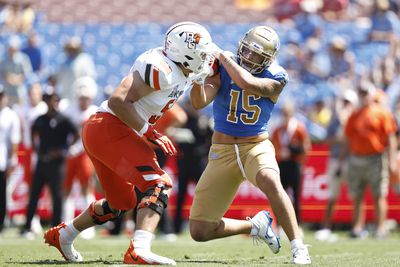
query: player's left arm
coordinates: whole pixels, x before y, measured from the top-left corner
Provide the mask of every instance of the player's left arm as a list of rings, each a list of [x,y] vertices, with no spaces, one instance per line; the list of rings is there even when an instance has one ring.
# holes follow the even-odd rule
[[[255,77],[249,72],[243,68],[233,59],[226,53],[220,53],[219,57],[220,61],[225,68],[231,78],[235,84],[241,88],[259,96],[264,97],[271,97],[278,96],[282,92],[285,82],[280,82],[276,80],[267,78],[261,78]]]
[[[218,74],[211,77],[207,77],[203,85],[197,84],[198,83],[193,83],[193,87],[190,92],[190,98],[192,106],[196,109],[200,109],[203,108],[212,102],[218,92],[220,85],[220,74]]]

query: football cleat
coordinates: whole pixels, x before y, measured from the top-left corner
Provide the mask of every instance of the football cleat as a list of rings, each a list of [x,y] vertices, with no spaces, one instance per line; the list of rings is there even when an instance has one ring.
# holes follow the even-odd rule
[[[306,265],[311,264],[311,259],[307,248],[304,244],[303,246],[296,248],[294,248],[292,249],[293,261],[294,264],[302,265]]]
[[[247,217],[246,219],[252,223],[252,232],[251,236],[256,240],[261,240],[265,242],[269,247],[274,254],[277,254],[280,250],[281,247],[279,238],[275,234],[272,229],[272,223],[273,219],[272,218],[267,211],[260,211],[252,218]],[[257,231],[253,231],[254,228]]]
[[[62,255],[65,260],[72,262],[82,262],[83,260],[82,256],[81,255],[78,251],[76,251],[72,243],[64,243],[60,242],[60,230],[66,227],[65,223],[62,223],[57,226],[51,228],[44,233],[44,237],[45,243],[49,244],[49,246],[53,246],[57,248],[58,250]]]
[[[133,240],[130,240],[130,245],[124,256],[123,264],[128,264],[155,265],[176,265],[175,261],[171,259],[157,255],[148,250],[141,249],[135,250],[133,242]]]

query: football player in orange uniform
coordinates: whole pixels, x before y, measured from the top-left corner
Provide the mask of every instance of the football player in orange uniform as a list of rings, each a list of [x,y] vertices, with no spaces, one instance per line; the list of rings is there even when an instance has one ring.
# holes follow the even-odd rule
[[[94,202],[81,214],[72,221],[58,225],[45,233],[45,242],[57,248],[66,260],[78,262],[83,260],[81,254],[74,249],[73,242],[76,236],[82,231],[97,224],[101,224],[121,216],[125,211],[137,207],[137,219],[135,232],[123,259],[125,264],[176,265],[175,261],[155,254],[151,252],[151,243],[154,231],[167,204],[172,185],[170,177],[159,167],[154,151],[142,138],[143,137],[159,146],[168,155],[174,155],[176,150],[169,138],[157,132],[153,126],[165,111],[169,109],[186,90],[192,87],[192,82],[206,76],[213,60],[212,51],[213,47],[210,34],[203,26],[190,22],[183,22],[174,25],[166,32],[164,46],[146,51],[136,59],[129,73],[111,95],[108,100],[103,102],[97,113],[90,118],[83,128],[82,135],[84,147],[94,165],[104,192],[105,198]],[[136,200],[135,187],[146,194],[140,202]]]

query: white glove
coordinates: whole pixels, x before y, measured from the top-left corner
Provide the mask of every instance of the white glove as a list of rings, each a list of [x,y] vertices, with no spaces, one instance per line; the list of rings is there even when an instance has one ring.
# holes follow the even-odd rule
[[[199,85],[203,85],[205,81],[206,78],[208,77],[209,73],[202,73],[204,72],[197,74],[193,76],[193,82]]]
[[[225,51],[220,48],[214,43],[211,44],[212,48],[211,47],[212,51],[212,54],[215,58],[219,60],[220,54],[224,52]]]
[[[205,80],[212,72],[212,66],[209,65],[211,64],[205,64],[201,72],[198,73],[193,75],[192,77],[192,81],[200,85],[203,85]]]

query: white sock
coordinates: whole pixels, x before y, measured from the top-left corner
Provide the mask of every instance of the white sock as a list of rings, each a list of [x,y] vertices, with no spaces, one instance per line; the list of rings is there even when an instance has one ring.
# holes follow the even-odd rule
[[[134,245],[135,249],[142,249],[150,251],[151,244],[153,236],[153,233],[143,230],[136,230],[133,237]]]
[[[73,220],[75,213],[75,205],[74,201],[71,197],[67,197],[64,201],[63,210],[63,219],[64,221],[68,221]]]
[[[65,228],[61,228],[60,233],[60,242],[65,243],[72,243],[77,236],[79,235],[80,231],[79,231],[74,227],[73,222],[74,221],[71,221],[67,223]]]
[[[292,249],[299,248],[304,246],[303,241],[300,239],[293,239],[291,242],[290,240],[291,246]]]

